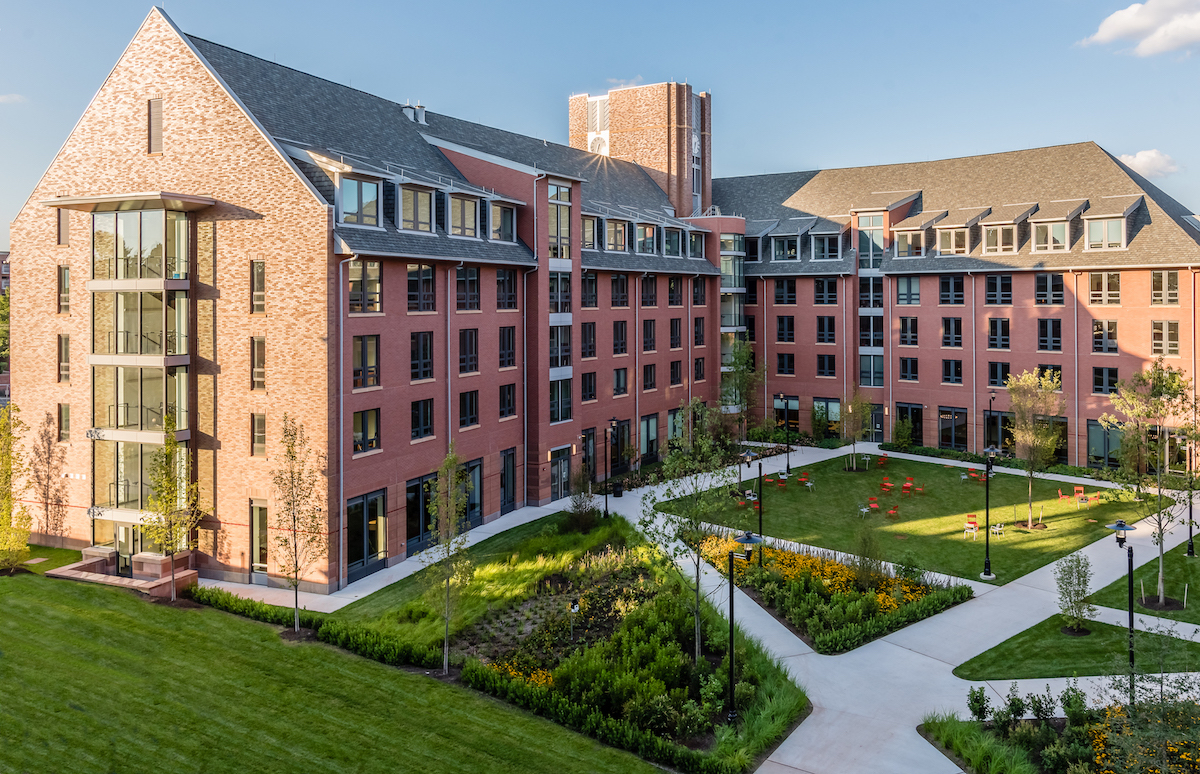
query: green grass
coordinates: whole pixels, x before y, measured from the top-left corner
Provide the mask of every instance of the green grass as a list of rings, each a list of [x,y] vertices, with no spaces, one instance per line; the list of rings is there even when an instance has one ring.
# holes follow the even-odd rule
[[[1135,570],[1135,614],[1154,616],[1200,625],[1200,556],[1193,558],[1186,557],[1186,542],[1165,554],[1165,572],[1164,585],[1167,596],[1183,601],[1187,585],[1187,609],[1179,611],[1158,611],[1145,609],[1137,605],[1144,582],[1147,597],[1157,601],[1157,585],[1159,566],[1156,549],[1152,560]],[[1120,579],[1092,595],[1091,599],[1094,604],[1126,610],[1128,602],[1128,579],[1124,574]]]
[[[978,578],[984,559],[985,489],[981,484],[959,480],[967,469],[893,458],[884,471],[874,467],[868,472],[843,472],[844,457],[820,463],[793,465],[793,477],[785,491],[764,482],[763,532],[768,535],[829,549],[853,553],[858,531],[867,523],[878,530],[884,560],[897,561],[905,559],[925,569],[965,578]],[[1127,502],[1106,502],[1077,510],[1074,500],[1058,501],[1058,488],[1071,495],[1072,485],[1043,480],[1034,481],[1034,521],[1044,509],[1045,530],[1025,531],[1022,520],[1027,512],[1027,485],[1025,477],[999,473],[991,481],[991,521],[1005,523],[1005,535],[991,538],[992,569],[999,583],[1011,581],[1111,533],[1103,527],[1120,517],[1130,521],[1138,517]],[[925,487],[926,495],[880,494],[879,486],[885,474],[900,487],[908,476]],[[757,519],[732,501],[718,522],[736,527],[757,529]],[[858,508],[872,496],[877,496],[882,510],[862,519]],[[980,528],[977,541],[963,537],[968,514],[974,514]],[[812,493],[794,481],[800,471],[808,471],[816,487]],[[900,520],[893,522],[885,518],[886,510],[898,503]],[[754,488],[754,480],[744,483],[741,488]],[[1093,485],[1086,488],[1089,495],[1099,490]]]
[[[969,680],[1000,680],[1103,675],[1109,673],[1117,662],[1126,657],[1128,650],[1128,628],[1091,621],[1086,625],[1092,634],[1082,637],[1074,637],[1060,633],[1063,622],[1060,616],[1054,615],[955,668],[952,672],[958,677]],[[1194,667],[1200,657],[1200,643],[1184,641],[1174,659],[1167,662],[1168,671],[1181,671]],[[1135,646],[1150,639],[1160,640],[1164,635],[1136,632]]]
[[[27,564],[21,565],[38,574],[44,574],[46,571],[81,561],[81,552],[73,549],[58,548],[29,544],[30,558],[45,558],[46,561],[33,564]]]
[[[174,771],[179,772],[547,772],[652,772],[656,769],[633,757],[475,693],[314,644],[294,645],[281,642],[276,629],[209,609],[181,610],[151,604],[121,589],[23,575],[0,579],[0,682],[6,689],[0,708],[0,770],[46,772]]]

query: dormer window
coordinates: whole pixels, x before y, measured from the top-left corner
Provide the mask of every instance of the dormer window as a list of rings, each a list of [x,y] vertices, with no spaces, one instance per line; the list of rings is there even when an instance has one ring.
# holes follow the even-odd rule
[[[1016,225],[985,226],[983,253],[1013,253],[1017,251],[1016,230]]]
[[[597,218],[593,217],[583,217],[582,223],[581,247],[584,249],[596,249],[596,236]]]
[[[401,224],[403,229],[427,232],[432,232],[432,192],[427,190],[404,188],[402,192],[402,215]]]
[[[1099,219],[1087,221],[1087,250],[1121,249],[1125,247],[1125,218],[1114,218],[1112,219]]]
[[[813,260],[835,260],[839,259],[839,244],[840,238],[836,235],[818,235],[813,237]]]
[[[896,241],[896,253],[897,257],[920,257],[924,255],[924,232],[918,231],[912,232],[899,232],[895,235]]]
[[[1069,248],[1068,237],[1068,222],[1052,222],[1050,223],[1039,223],[1034,225],[1034,243],[1033,248],[1035,252],[1064,251]]]
[[[968,235],[968,229],[963,228],[959,229],[945,229],[939,231],[939,237],[938,252],[941,254],[967,254],[969,250]]]
[[[450,233],[457,236],[474,237],[478,236],[477,219],[477,202],[473,199],[457,196],[450,196]]]
[[[655,244],[656,230],[654,225],[638,224],[637,230],[636,253],[655,253]]]
[[[351,224],[378,226],[378,197],[379,187],[377,183],[357,180],[349,178],[342,178],[342,222]]]
[[[513,207],[492,203],[491,208],[491,240],[510,242],[515,241],[515,211]]]
[[[606,249],[612,251],[627,252],[627,223],[618,221],[608,221],[606,224]]]
[[[790,260],[796,260],[798,257],[798,237],[778,237],[773,239],[773,260],[777,261]]]
[[[664,232],[664,255],[676,257],[681,256],[682,242],[682,235],[680,229],[666,229]]]
[[[689,256],[696,258],[704,258],[704,233],[693,232],[689,234]]]

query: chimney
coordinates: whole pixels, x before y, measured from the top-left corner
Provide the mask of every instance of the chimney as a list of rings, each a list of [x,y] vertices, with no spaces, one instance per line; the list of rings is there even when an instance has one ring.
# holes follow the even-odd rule
[[[427,125],[425,113],[425,107],[419,104],[415,106],[415,110],[416,122],[423,125]]]
[[[407,118],[411,121],[415,121],[414,109],[410,104],[405,104],[402,109]]]

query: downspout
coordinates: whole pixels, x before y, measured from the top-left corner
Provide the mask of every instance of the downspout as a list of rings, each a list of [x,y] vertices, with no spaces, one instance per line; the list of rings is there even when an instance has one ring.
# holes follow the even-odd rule
[[[446,412],[447,417],[446,444],[446,454],[449,455],[452,442],[453,425],[452,420],[452,389],[451,385],[452,373],[452,357],[448,354],[452,351],[451,332],[451,315],[452,303],[455,297],[455,284],[451,281],[449,268],[447,268],[447,298],[445,330],[447,339],[446,348],[447,355],[446,359],[446,391],[447,395]],[[464,267],[465,263],[460,261],[454,272]],[[476,343],[478,358],[478,336]]]
[[[527,279],[529,274],[536,272],[540,258],[538,252],[538,217],[537,183],[547,176],[543,173],[534,177],[532,202],[533,216],[533,252],[536,265],[522,274],[522,369],[522,392],[523,453],[525,461],[523,468],[523,506],[528,505],[529,483],[528,467],[529,463],[528,434],[529,423],[528,402],[528,326],[527,322],[528,306]]]
[[[691,335],[685,339],[688,341],[687,348],[688,355],[687,360],[687,365],[688,371],[684,372],[692,374],[687,378],[688,388],[688,404],[690,404],[693,398],[694,366],[692,352],[693,339]],[[700,274],[693,275],[692,292],[688,297],[687,306],[687,313],[686,320],[681,321],[681,336],[684,336],[684,329],[682,325],[684,321],[691,322],[693,318],[694,302],[694,290],[696,281],[702,276]],[[689,435],[690,439],[691,420],[690,415],[688,419]]]
[[[972,299],[972,315],[971,338],[972,348],[971,391],[971,409],[972,425],[978,417],[977,410],[978,383],[976,379],[977,375],[977,350],[975,334],[976,330],[976,309],[977,305],[976,290],[976,276],[967,271],[967,276],[971,277]],[[974,446],[977,451],[982,448],[979,443],[978,430],[973,434]]]
[[[1075,465],[1079,464],[1079,384],[1080,380],[1079,365],[1078,313],[1079,300],[1078,289],[1078,280],[1081,272],[1072,271],[1073,281],[1073,338],[1074,360],[1074,404]],[[1086,443],[1086,434],[1084,438]]]
[[[842,275],[842,297],[846,299],[845,303],[841,304],[843,315],[842,335],[843,341],[843,395],[847,395],[847,375],[850,365],[848,358],[848,340],[851,334],[846,319],[848,307],[853,300],[851,295],[845,289],[846,277],[855,275]]]
[[[344,587],[342,578],[346,577],[344,560],[345,556],[344,536],[346,525],[345,521],[344,468],[344,394],[345,390],[344,365],[344,329],[345,313],[343,308],[346,286],[343,277],[344,266],[357,257],[353,255],[339,262],[338,269],[338,396],[339,401],[337,455],[338,461],[339,515],[338,550],[339,562],[337,586],[339,590]]]
[[[635,331],[634,335],[635,345],[635,367],[632,381],[636,384],[634,392],[635,398],[635,418],[639,418],[638,454],[641,455],[640,442],[641,438],[640,431],[640,394],[644,385],[641,380],[640,361],[640,354],[644,345],[644,333],[641,329],[640,320],[641,294],[649,272],[643,272],[637,291],[638,293],[637,299],[638,303],[635,307]],[[640,471],[641,462],[639,458],[638,466]],[[655,292],[657,295],[657,274]]]
[[[894,378],[887,378],[887,397],[884,408],[885,417],[889,415],[889,407],[893,400],[893,389],[895,372],[891,368],[893,362],[891,358],[892,348],[892,331],[891,324],[893,311],[891,299],[893,296],[891,288],[892,275],[885,275],[885,319],[888,323],[887,334],[885,338],[885,373],[892,373]],[[887,420],[884,420],[882,430],[885,440],[889,437]]]

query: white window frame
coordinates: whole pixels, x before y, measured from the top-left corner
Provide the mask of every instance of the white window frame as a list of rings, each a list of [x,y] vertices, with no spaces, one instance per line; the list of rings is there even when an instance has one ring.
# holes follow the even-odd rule
[[[969,254],[971,250],[970,239],[970,229],[966,227],[952,228],[937,229],[938,240],[937,241],[936,253],[940,255],[965,255]],[[947,233],[956,234],[961,232],[964,236],[964,243],[965,247],[963,249],[953,248],[948,251],[942,251],[942,235]],[[956,241],[952,236],[952,243]]]
[[[1070,250],[1070,221],[1050,221],[1033,224],[1033,237],[1030,251],[1039,253],[1050,252],[1062,252]],[[1053,247],[1052,235],[1051,229],[1056,226],[1063,226],[1064,236],[1061,247]],[[1038,247],[1038,229],[1046,229],[1047,236],[1046,247]]]
[[[378,229],[382,228],[383,219],[382,204],[382,186],[380,181],[353,174],[339,174],[337,184],[337,203],[338,223],[345,226]],[[361,217],[361,184],[373,184],[376,188],[376,224],[367,224],[359,222],[346,222],[345,217],[345,211],[343,195],[346,182],[354,182],[360,186],[359,200],[359,213]]]
[[[663,245],[663,252],[665,256],[672,257],[683,257],[686,249],[684,242],[684,232],[680,229],[669,228],[664,230]],[[668,252],[667,243],[667,236],[672,233],[678,234],[679,246],[678,251],[673,253]]]
[[[629,225],[628,221],[620,220],[605,220],[605,239],[604,244],[606,250],[617,252],[629,252]],[[608,232],[611,227],[614,231],[619,230],[623,233],[623,247],[619,248],[612,247]]]
[[[489,237],[491,241],[511,243],[515,243],[517,239],[516,218],[516,209],[514,206],[505,204],[498,202],[490,202],[491,216],[489,224]],[[502,239],[494,235],[498,224],[502,222],[502,214],[504,210],[508,210],[512,212],[512,235],[511,239]]]
[[[640,249],[645,237],[639,235],[647,230],[653,247],[657,248],[657,227],[655,224],[641,223],[637,223],[634,230],[635,253],[643,255],[652,255],[656,254],[655,248],[648,252]]]
[[[450,211],[449,216],[449,235],[456,238],[464,238],[479,239],[479,200],[471,197],[456,195],[451,195],[447,197]],[[455,233],[454,219],[456,212],[455,202],[465,202],[472,205],[471,212],[473,216],[473,221],[472,230],[475,234]]]
[[[1127,248],[1128,230],[1128,221],[1126,217],[1121,216],[1117,217],[1084,219],[1084,245],[1085,251],[1091,252],[1092,251],[1098,252],[1103,251],[1122,250]],[[1104,239],[1105,246],[1101,247],[1092,247],[1090,236],[1091,225],[1094,223],[1106,224],[1114,221],[1120,222],[1121,226],[1121,236],[1120,245],[1111,247],[1107,245],[1107,238]],[[1107,228],[1102,226],[1106,233]]]
[[[580,237],[581,249],[592,250],[598,249],[597,238],[598,232],[603,232],[603,228],[601,219],[595,216],[589,216],[585,215],[581,217],[581,232]],[[588,246],[585,239],[586,227],[589,221],[592,223],[592,245]]]
[[[1016,253],[1018,248],[1018,224],[1005,224],[983,225],[983,254]],[[1011,247],[1005,247],[1003,241],[1003,234],[1005,230],[1011,230]],[[994,231],[997,236],[997,243],[995,247],[988,247],[988,237]]]
[[[924,257],[925,253],[925,232],[922,230],[913,230],[909,231],[904,231],[894,232],[893,236],[894,244],[894,255],[898,258],[911,258]],[[919,237],[921,244],[920,250],[914,253],[902,254],[900,246],[902,238],[910,238],[915,235]]]
[[[405,185],[400,187],[400,191],[397,200],[398,215],[397,220],[398,228],[402,231],[413,233],[432,234],[436,233],[436,203],[433,189]],[[414,224],[418,223],[418,215],[419,209],[417,196],[421,194],[429,196],[429,229],[424,229],[417,227],[404,227],[404,194],[409,191],[413,192],[414,204]]]

